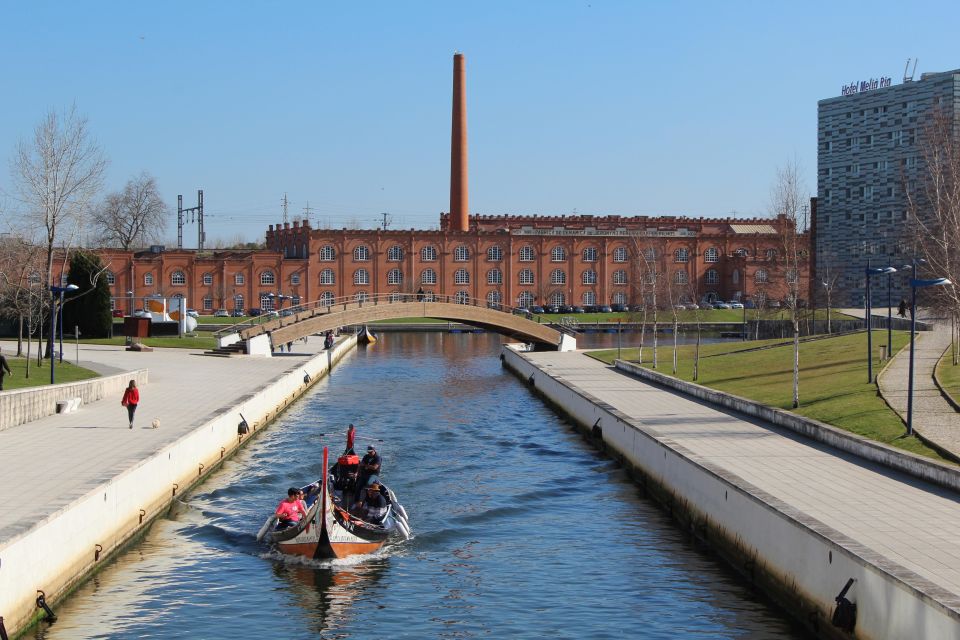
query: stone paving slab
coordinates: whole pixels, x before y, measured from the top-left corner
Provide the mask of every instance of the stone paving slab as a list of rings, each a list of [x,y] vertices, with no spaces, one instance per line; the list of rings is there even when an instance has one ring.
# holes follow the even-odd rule
[[[938,323],[932,331],[917,333],[914,345],[914,360],[913,425],[914,431],[937,446],[960,458],[960,414],[942,395],[933,378],[933,374],[938,361],[951,342],[950,327]],[[909,347],[901,350],[879,377],[878,382],[881,394],[890,406],[906,421],[907,415],[909,376]]]
[[[321,352],[322,338],[294,345],[292,353],[278,354],[271,358],[259,357],[224,358],[204,356],[200,350],[162,349],[142,353],[128,352],[117,346],[80,345],[80,365],[101,371],[128,370],[147,367],[150,382],[141,388],[141,401],[136,414],[134,429],[128,429],[126,408],[121,406],[119,395],[83,406],[75,413],[55,415],[0,431],[0,544],[65,506],[206,422],[213,416],[234,407],[241,398],[256,391]],[[15,343],[0,343],[8,355],[15,352]],[[159,429],[147,428],[155,417],[160,419]],[[38,372],[50,374],[45,367]]]
[[[541,352],[525,354],[531,361],[551,376],[558,377],[614,407],[651,431],[682,446],[699,459],[718,466],[951,593],[960,595],[960,511],[956,494],[802,438],[797,434],[719,410],[691,398],[643,382],[579,352],[565,353]]]

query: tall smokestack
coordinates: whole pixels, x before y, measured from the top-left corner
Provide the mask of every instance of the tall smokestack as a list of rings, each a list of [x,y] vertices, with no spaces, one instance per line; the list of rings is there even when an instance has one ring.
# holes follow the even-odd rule
[[[451,153],[450,210],[450,229],[457,231],[469,231],[469,225],[467,162],[467,138],[465,68],[465,60],[463,54],[455,53],[454,60]]]

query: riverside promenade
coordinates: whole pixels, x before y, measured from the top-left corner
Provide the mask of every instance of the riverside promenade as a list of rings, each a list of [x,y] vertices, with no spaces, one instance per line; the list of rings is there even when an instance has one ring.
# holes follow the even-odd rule
[[[322,339],[295,344],[292,353],[279,353],[272,357],[209,357],[196,350],[160,349],[145,353],[127,352],[122,347],[85,345],[80,346],[79,364],[105,375],[147,368],[150,380],[140,387],[141,401],[131,430],[119,394],[81,407],[77,412],[50,416],[0,431],[0,617],[5,616],[7,632],[14,632],[25,622],[24,601],[36,597],[36,590],[46,590],[48,601],[61,594],[105,556],[166,508],[178,483],[182,493],[238,444],[237,427],[241,410],[252,428],[261,425],[308,386],[303,374],[309,370],[313,382],[356,343],[349,336],[321,358]],[[14,343],[1,343],[7,355],[15,351]],[[49,368],[34,369],[36,376],[49,376]],[[78,551],[69,548],[80,544],[81,561],[74,559]],[[159,419],[159,428],[150,428],[154,419]],[[51,560],[59,552],[64,560]]]
[[[580,352],[504,354],[508,365],[587,428],[595,420],[605,442],[643,471],[653,484],[660,483],[671,496],[669,504],[684,505],[716,530],[708,537],[732,539],[744,554],[757,556],[743,562],[749,568],[765,563],[785,592],[779,596],[799,617],[819,620],[821,632],[827,627],[833,599],[850,576],[858,578],[848,597],[859,605],[856,637],[960,638],[960,510],[956,493],[806,439],[793,432],[742,416],[623,373]],[[733,504],[734,490],[745,499]]]

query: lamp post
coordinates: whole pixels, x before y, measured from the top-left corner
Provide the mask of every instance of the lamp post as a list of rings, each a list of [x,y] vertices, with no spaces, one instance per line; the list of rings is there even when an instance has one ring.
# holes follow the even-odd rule
[[[865,271],[866,281],[866,317],[868,344],[868,382],[873,382],[872,365],[872,309],[870,293],[870,275],[888,274],[888,316],[889,314],[889,303],[890,287],[889,276],[898,270],[891,266],[876,268],[870,268],[870,260],[868,259]],[[889,330],[888,333],[888,351],[890,342]],[[889,329],[889,318],[888,320],[888,331]]]
[[[65,287],[50,286],[51,298],[51,315],[50,336],[51,362],[50,381],[51,385],[55,384],[55,365],[56,359],[52,352],[54,344],[56,340],[56,332],[55,332],[58,308],[57,305],[57,294],[59,294],[59,303],[61,311],[65,292],[79,290],[78,286],[74,284],[69,284]],[[61,333],[60,356],[62,362],[62,326]]]
[[[952,284],[950,280],[946,278],[939,278],[923,280],[912,278],[910,282],[911,288],[911,322],[908,387],[907,430],[907,436],[912,435],[913,401],[914,361],[914,349],[916,316],[916,289],[933,286],[942,286]],[[912,266],[914,276],[915,274],[915,260]]]
[[[129,298],[129,305],[128,313],[131,317],[134,312],[133,306],[134,304],[134,291],[128,290],[126,293]]]
[[[832,333],[831,320],[831,311],[830,288],[830,284],[826,281],[821,281],[821,285],[824,287],[827,304],[827,333],[830,334]]]

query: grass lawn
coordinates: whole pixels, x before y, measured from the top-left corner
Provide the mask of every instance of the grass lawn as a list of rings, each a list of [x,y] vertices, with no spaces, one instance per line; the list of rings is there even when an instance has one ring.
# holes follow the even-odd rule
[[[193,337],[187,336],[180,338],[175,336],[169,337],[161,337],[145,338],[141,340],[145,345],[152,347],[186,348],[193,349],[213,349],[216,345],[216,339],[211,335],[205,335]],[[122,336],[118,336],[113,338],[91,339],[79,341],[83,344],[116,345],[121,346],[126,344],[126,338]],[[69,352],[65,344],[65,354]]]
[[[792,343],[780,339],[752,342],[725,343],[701,345],[699,384],[803,415],[838,427],[865,437],[892,445],[911,452],[948,462],[916,438],[904,436],[905,428],[899,416],[888,407],[867,379],[865,355],[867,338],[865,332],[802,343],[800,347],[800,408],[792,410]],[[678,347],[678,378],[692,380],[694,346]],[[670,374],[672,367],[672,345],[667,341],[660,341],[658,356],[660,373]],[[908,332],[894,331],[893,348],[896,353],[908,343]],[[610,363],[616,357],[616,349],[589,353],[594,357]],[[879,359],[880,345],[886,343],[885,332],[874,333],[874,355]],[[624,359],[637,358],[636,349],[623,350]],[[653,352],[648,344],[643,352],[647,367]],[[749,350],[759,346],[772,346],[762,350]],[[875,374],[879,366],[875,360]]]
[[[960,400],[960,365],[956,366],[952,364],[952,350],[948,350],[940,360],[937,367],[937,376],[945,391],[956,401]]]
[[[721,323],[741,323],[744,318],[744,310],[736,309],[709,309],[699,311],[689,310],[677,311],[678,321],[682,323],[693,323],[697,321],[697,313],[701,322],[706,323],[714,322]],[[595,313],[573,314],[539,314],[534,318],[539,317],[544,321],[553,322],[565,317],[572,318],[579,323],[610,322],[642,322],[644,315],[640,312],[629,312],[627,313]],[[784,310],[764,310],[760,315],[760,320],[786,320],[790,319],[789,311]],[[671,310],[660,310],[658,314],[658,323],[667,324],[672,323],[673,317]],[[851,316],[832,311],[831,316],[832,320],[851,319]],[[748,321],[755,321],[757,317],[755,310],[746,309],[746,317]],[[819,308],[816,312],[817,319],[826,320],[826,310]],[[652,313],[647,313],[647,322],[652,323]]]
[[[6,348],[4,353],[13,374],[4,376],[4,391],[39,386],[49,386],[50,374],[49,361],[45,360],[38,367],[36,357],[31,358],[30,367],[30,377],[26,378],[26,358],[12,357]],[[66,359],[62,362],[56,362],[55,378],[57,384],[78,381],[98,377],[97,373],[70,363]],[[69,351],[65,349],[65,356],[69,355]]]

